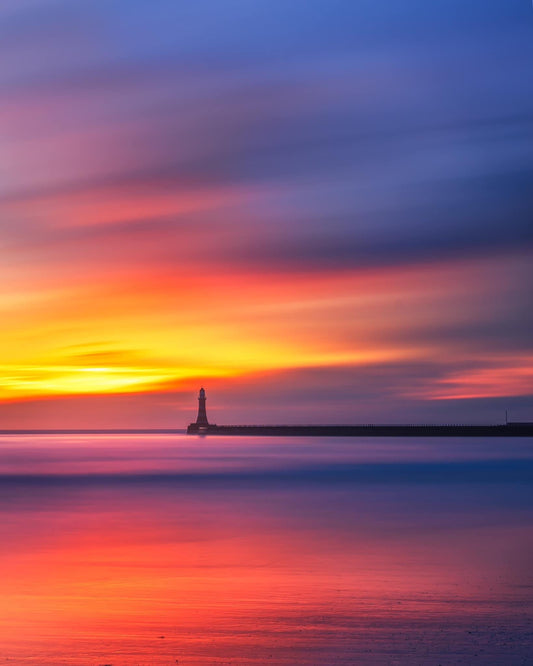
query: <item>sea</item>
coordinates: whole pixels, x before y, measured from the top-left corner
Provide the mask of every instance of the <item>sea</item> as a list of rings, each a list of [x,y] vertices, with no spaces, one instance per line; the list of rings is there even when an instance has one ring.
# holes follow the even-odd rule
[[[445,666],[454,664],[533,665],[533,439],[240,437],[145,434],[103,435],[42,434],[0,436],[0,664],[67,665],[281,665],[392,664]]]

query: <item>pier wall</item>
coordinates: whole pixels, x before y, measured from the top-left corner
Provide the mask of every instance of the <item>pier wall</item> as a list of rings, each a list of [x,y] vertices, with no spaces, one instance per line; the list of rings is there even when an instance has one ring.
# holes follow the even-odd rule
[[[528,423],[493,425],[348,425],[301,426],[273,425],[217,425],[199,426],[193,422],[187,429],[188,434],[222,435],[275,436],[320,436],[367,437],[371,436],[384,437],[391,436],[400,437],[533,437],[533,423]]]

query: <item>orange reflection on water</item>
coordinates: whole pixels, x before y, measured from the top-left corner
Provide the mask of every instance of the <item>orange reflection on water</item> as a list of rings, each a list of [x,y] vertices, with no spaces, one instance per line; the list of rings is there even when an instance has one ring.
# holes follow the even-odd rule
[[[531,607],[530,590],[523,585],[531,578],[531,494],[526,484],[464,485],[443,475],[436,486],[407,478],[396,457],[417,465],[425,454],[422,444],[353,443],[289,442],[219,440],[218,444],[192,438],[82,438],[69,449],[66,439],[43,438],[2,450],[4,462],[11,458],[11,473],[2,468],[1,572],[0,641],[3,655],[16,663],[63,664],[131,664],[280,663],[387,663],[400,654],[407,664],[429,652],[442,661],[451,640],[464,657],[474,648],[465,626],[487,638],[491,624],[499,623],[506,636],[525,636],[524,611]],[[373,482],[298,476],[311,460],[319,471],[342,460],[355,468],[376,463]],[[454,458],[458,468],[479,449],[463,442],[464,451],[428,450],[424,464],[433,475],[435,457]],[[494,664],[505,652],[503,644],[493,647]],[[52,474],[52,460],[62,461],[62,471]],[[523,455],[524,447],[518,444],[514,455]],[[142,467],[156,472],[139,474]]]

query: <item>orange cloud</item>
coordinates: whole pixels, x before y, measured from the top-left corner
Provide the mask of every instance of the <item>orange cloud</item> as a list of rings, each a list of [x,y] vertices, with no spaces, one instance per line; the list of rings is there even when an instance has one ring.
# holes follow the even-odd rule
[[[522,396],[533,395],[533,357],[529,356],[499,359],[485,359],[486,367],[451,372],[444,377],[435,381],[433,385],[417,393],[418,397],[431,400],[454,400]]]

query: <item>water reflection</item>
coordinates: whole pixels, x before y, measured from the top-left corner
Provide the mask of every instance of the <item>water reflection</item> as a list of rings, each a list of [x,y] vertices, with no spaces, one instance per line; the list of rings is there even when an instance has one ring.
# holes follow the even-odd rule
[[[436,440],[416,443],[400,440],[290,440],[165,437],[50,437],[2,438],[0,465],[2,599],[0,614],[2,655],[19,663],[60,664],[136,664],[275,663],[284,664],[367,663],[468,663],[475,655],[478,663],[522,663],[532,648],[533,536],[533,459],[530,441]]]

